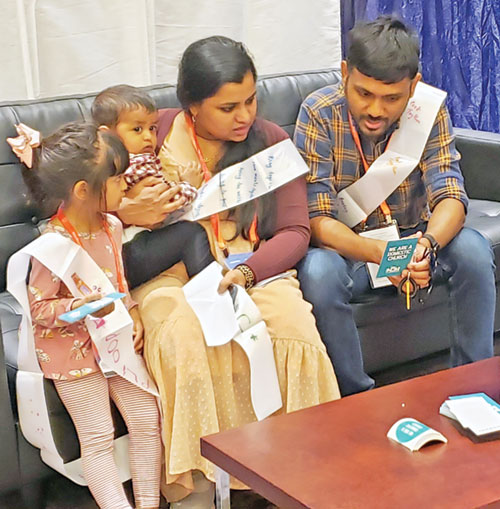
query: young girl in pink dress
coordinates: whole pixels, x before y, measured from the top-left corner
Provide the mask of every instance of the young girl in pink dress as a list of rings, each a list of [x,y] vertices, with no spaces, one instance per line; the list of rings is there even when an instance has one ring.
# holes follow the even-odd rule
[[[88,330],[82,321],[67,325],[58,319],[59,315],[100,297],[96,292],[81,298],[74,298],[63,282],[36,259],[32,259],[32,267],[29,280],[29,295],[37,356],[44,376],[53,380],[56,388],[75,425],[80,442],[83,471],[90,490],[100,509],[131,509],[122,485],[113,456],[114,429],[110,409],[110,398],[115,402],[127,425],[130,438],[130,465],[137,508],[158,508],[161,459],[161,449],[158,408],[154,396],[142,390],[120,376],[104,377],[97,364]],[[134,345],[137,352],[142,351],[143,329],[136,305],[130,297],[124,275],[121,253],[122,226],[119,220],[105,212],[117,210],[126,189],[123,173],[128,165],[128,154],[119,140],[112,134],[98,131],[97,127],[89,123],[70,123],[39,143],[34,138],[39,134],[21,125],[18,129],[20,137],[8,141],[24,163],[23,176],[32,193],[42,206],[57,209],[44,232],[55,232],[70,238],[88,252],[117,290],[127,293],[124,302],[134,322]],[[100,312],[101,316],[114,310],[109,306]]]

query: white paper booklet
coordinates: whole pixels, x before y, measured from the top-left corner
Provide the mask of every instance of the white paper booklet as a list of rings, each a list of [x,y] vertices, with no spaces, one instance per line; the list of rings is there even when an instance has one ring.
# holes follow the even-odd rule
[[[400,238],[398,228],[395,222],[394,223],[385,227],[360,232],[359,235],[369,238],[388,241],[393,240],[397,240]],[[366,263],[371,285],[373,289],[389,286],[392,284],[387,277],[378,278],[377,275],[380,265],[373,263]]]
[[[411,451],[417,451],[424,445],[430,442],[437,441],[447,443],[447,439],[439,432],[412,418],[403,418],[399,420],[392,426],[387,434],[387,437],[409,449]]]
[[[500,432],[500,415],[498,405],[492,400],[493,404],[488,401],[490,399],[486,395],[476,394],[446,400],[440,408],[440,413],[457,421],[464,429],[469,431],[478,437],[483,437],[492,433]]]

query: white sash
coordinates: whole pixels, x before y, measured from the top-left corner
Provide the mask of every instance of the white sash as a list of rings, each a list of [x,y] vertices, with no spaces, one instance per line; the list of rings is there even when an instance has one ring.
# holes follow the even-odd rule
[[[57,233],[48,233],[43,235],[10,257],[7,269],[7,290],[17,299],[23,310],[23,314],[19,334],[17,394],[20,424],[24,436],[31,444],[41,449],[41,458],[56,470],[79,484],[86,484],[81,471],[80,459],[64,465],[53,440],[43,387],[43,373],[39,365],[36,353],[26,282],[31,257],[35,258],[63,281],[74,296],[81,296],[71,276],[75,272],[83,279],[106,294],[114,291],[114,287],[87,252],[70,240]],[[132,321],[123,303],[115,300],[115,310],[103,319],[97,320],[89,316],[84,320],[102,361],[117,373],[139,387],[153,394],[158,395],[156,388],[146,369],[142,357],[136,354],[133,347],[132,332]],[[121,437],[115,441],[115,460],[119,469],[121,479],[126,480],[130,478],[128,462],[128,437]]]
[[[378,157],[371,165],[369,171],[358,180],[338,193],[337,197],[338,209],[337,219],[351,228],[363,221],[403,182],[419,163],[437,115],[446,97],[447,93],[424,83],[418,82],[414,93],[400,119],[400,126],[391,137],[385,152]]]
[[[250,365],[251,397],[254,412],[258,420],[263,419],[282,407],[282,400],[276,368],[272,343],[268,332],[259,310],[245,290],[238,286],[234,287],[237,293],[233,303],[230,294],[226,291],[221,295],[217,293],[217,288],[222,278],[222,267],[216,262],[214,262],[183,286],[183,290],[188,302],[193,309],[199,320],[207,346],[214,347],[225,344],[232,340],[236,341],[242,348],[247,356]]]
[[[217,174],[202,186],[198,191],[198,196],[188,208],[183,210],[183,215],[175,220],[196,221],[208,217],[213,214],[238,206],[268,193],[297,178],[308,173],[309,169],[290,139],[286,139],[258,153],[244,161],[228,167]]]

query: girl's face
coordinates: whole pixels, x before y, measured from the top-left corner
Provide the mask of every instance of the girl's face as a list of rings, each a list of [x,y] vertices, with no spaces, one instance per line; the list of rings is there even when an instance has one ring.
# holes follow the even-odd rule
[[[240,142],[245,140],[255,119],[257,110],[256,89],[256,84],[252,74],[249,70],[241,83],[226,83],[219,89],[215,95],[206,99],[201,102],[190,107],[190,111],[195,119],[195,125],[196,133],[204,138],[214,140]]]
[[[105,187],[105,206],[106,210],[103,212],[112,212],[118,210],[123,197],[125,196],[125,192],[127,188],[127,184],[124,177],[124,174],[119,174],[121,175],[114,176],[107,179]]]

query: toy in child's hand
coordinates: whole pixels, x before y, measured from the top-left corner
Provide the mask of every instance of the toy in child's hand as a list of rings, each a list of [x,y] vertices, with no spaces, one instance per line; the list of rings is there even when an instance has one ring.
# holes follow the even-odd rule
[[[58,319],[69,323],[76,322],[84,318],[88,315],[93,315],[100,310],[111,304],[115,301],[124,297],[126,293],[114,292],[100,299],[88,302],[74,309],[59,316]]]

